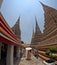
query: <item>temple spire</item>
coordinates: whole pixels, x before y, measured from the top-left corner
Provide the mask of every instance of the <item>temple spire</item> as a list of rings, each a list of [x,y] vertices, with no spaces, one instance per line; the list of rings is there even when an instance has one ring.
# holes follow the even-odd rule
[[[44,29],[44,35],[46,35],[53,31],[53,30],[57,28],[57,10],[44,4],[41,2],[40,3],[42,4],[44,12],[44,22],[45,20]],[[55,15],[55,13],[56,13],[56,14]],[[51,26],[51,24],[52,24],[52,25]]]
[[[41,2],[39,1],[44,8],[45,5]]]
[[[34,27],[33,30],[32,38],[34,38]]]
[[[36,17],[35,18],[36,25],[35,29],[35,33],[33,35],[31,43],[33,45],[37,45],[41,40],[41,36],[42,34],[38,25]]]
[[[34,27],[33,29],[32,36],[31,43],[33,43],[34,37]]]
[[[42,6],[46,14],[47,11],[49,14],[49,11],[52,12],[50,11],[57,10],[53,8],[44,4],[41,2],[40,3]]]
[[[36,17],[35,16],[36,25],[36,29],[39,28],[38,25]]]
[[[36,25],[35,32],[39,32],[37,33],[41,32],[38,24],[37,21],[36,17],[35,16]]]
[[[16,23],[18,26],[19,28],[20,24],[20,15],[19,17],[16,22]]]
[[[46,5],[41,2],[40,3],[42,6],[45,12],[48,12],[47,9],[48,8],[47,5]]]
[[[12,29],[18,38],[21,39],[21,35],[20,24],[20,15],[19,18],[18,18],[16,23],[12,28]]]

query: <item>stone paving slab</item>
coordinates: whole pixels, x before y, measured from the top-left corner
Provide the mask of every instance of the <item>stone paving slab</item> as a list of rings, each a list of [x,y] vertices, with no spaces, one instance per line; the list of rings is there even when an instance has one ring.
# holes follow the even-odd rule
[[[44,65],[42,61],[44,61],[40,58],[36,59],[32,54],[31,60],[26,60],[26,57],[22,57],[20,62],[19,65]]]

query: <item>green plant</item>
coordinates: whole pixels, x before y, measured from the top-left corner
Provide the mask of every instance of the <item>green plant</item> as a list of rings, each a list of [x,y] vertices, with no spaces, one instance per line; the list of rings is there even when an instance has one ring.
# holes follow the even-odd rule
[[[57,58],[57,56],[49,55],[50,58],[53,59]]]
[[[46,53],[46,55],[49,55],[50,54],[50,50],[47,50]]]
[[[57,53],[57,48],[55,47],[54,47],[50,48],[50,49],[46,51],[46,55],[51,59],[56,59],[57,57],[57,56],[53,55],[53,53]]]
[[[57,53],[57,48],[55,47],[51,47],[50,50],[52,53]]]

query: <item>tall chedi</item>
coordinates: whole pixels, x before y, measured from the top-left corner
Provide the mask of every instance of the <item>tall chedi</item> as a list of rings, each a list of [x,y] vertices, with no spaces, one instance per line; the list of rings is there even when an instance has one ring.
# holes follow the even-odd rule
[[[12,28],[12,29],[17,37],[20,39],[21,39],[21,35],[20,24],[20,17],[19,17],[16,23]]]
[[[44,25],[44,35],[46,35],[50,33],[55,29],[57,28],[57,10],[53,8],[43,4],[44,3],[41,3],[43,7],[44,11],[45,24]]]
[[[44,26],[43,37],[41,43],[41,45],[48,45],[57,44],[57,10],[53,8],[43,4],[43,3],[40,4],[42,5],[44,12],[44,23],[45,21]]]
[[[34,43],[34,28],[33,31],[31,42],[31,45],[35,44]]]
[[[38,25],[37,20],[35,17],[36,22],[35,33],[33,34],[31,44],[34,45],[38,45],[38,44],[41,40],[41,36],[42,34]]]

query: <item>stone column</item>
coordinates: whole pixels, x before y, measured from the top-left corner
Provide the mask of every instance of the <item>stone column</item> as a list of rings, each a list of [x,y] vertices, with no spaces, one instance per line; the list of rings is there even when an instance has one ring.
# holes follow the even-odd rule
[[[17,55],[16,53],[17,58],[20,58],[20,47],[18,45],[17,50]]]
[[[20,57],[22,57],[22,47],[20,47]]]
[[[19,46],[19,57],[21,57],[21,51]]]
[[[24,47],[24,49],[23,53],[24,51],[23,55],[25,58],[26,54],[26,49]]]
[[[25,56],[25,50],[22,46],[22,55]]]
[[[1,59],[1,49],[2,43],[0,41],[0,61]]]
[[[7,54],[7,60],[6,58],[7,62],[6,60],[6,65],[14,65],[13,60],[15,58],[13,58],[14,46],[12,45],[8,45]]]

